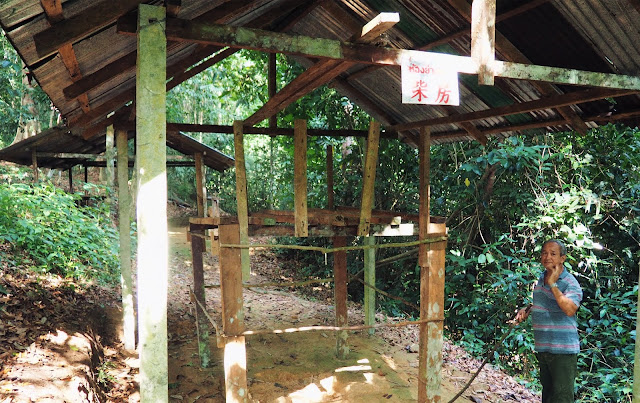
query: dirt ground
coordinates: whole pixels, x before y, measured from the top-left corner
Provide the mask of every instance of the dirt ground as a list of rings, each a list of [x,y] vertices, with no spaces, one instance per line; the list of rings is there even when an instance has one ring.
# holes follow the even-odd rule
[[[55,308],[61,317],[47,319],[35,332],[28,331],[21,335],[18,330],[43,320],[37,316],[17,318],[10,309],[0,310],[0,403],[19,402],[139,402],[137,383],[138,365],[137,358],[124,352],[118,338],[120,313],[117,294],[112,292],[98,296],[89,295],[66,315],[73,315],[76,326],[71,326],[62,318],[68,308]],[[415,351],[418,340],[417,327],[377,329],[373,337],[364,332],[351,332],[348,339],[350,354],[344,361],[336,358],[336,338],[334,332],[318,331],[247,336],[247,358],[249,393],[252,402],[411,402],[417,399],[418,355]],[[186,238],[186,217],[170,219],[170,280],[168,316],[169,336],[169,393],[171,402],[224,402],[224,380],[222,350],[216,347],[215,336],[211,336],[212,364],[209,368],[201,368],[198,356],[194,306],[190,300],[191,270],[190,248]],[[276,329],[315,325],[334,325],[334,310],[329,291],[321,287],[302,296],[292,288],[247,288],[244,294],[246,329]],[[539,402],[540,398],[503,373],[487,366],[459,401],[488,402]],[[462,350],[445,341],[442,392],[442,401],[448,402],[468,380],[480,362],[467,356]],[[282,271],[275,256],[268,250],[258,250],[251,253],[252,275],[251,282],[290,281],[291,277]],[[205,257],[205,285],[219,284],[218,260],[207,253]],[[219,289],[207,288],[207,309],[216,322],[221,323]],[[349,303],[350,325],[362,324],[362,311],[358,305]],[[0,286],[10,284],[12,278],[0,277]],[[94,308],[79,310],[81,303],[91,304]],[[400,321],[379,315],[379,321]],[[81,324],[94,323],[91,330]],[[6,338],[7,334],[14,335],[15,340]]]

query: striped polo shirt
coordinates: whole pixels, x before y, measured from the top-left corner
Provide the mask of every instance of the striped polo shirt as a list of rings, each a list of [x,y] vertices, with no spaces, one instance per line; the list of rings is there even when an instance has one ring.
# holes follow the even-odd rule
[[[545,352],[557,354],[575,354],[579,352],[579,339],[577,331],[577,324],[575,315],[570,317],[563,312],[557,303],[549,286],[544,284],[544,270],[538,280],[533,293],[533,305],[531,310],[536,352]],[[560,291],[574,302],[579,307],[583,296],[582,289],[574,276],[564,269],[556,283]]]

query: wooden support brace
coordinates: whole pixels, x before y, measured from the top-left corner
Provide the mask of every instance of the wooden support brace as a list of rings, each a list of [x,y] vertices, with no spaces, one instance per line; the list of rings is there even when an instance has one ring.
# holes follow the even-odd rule
[[[478,83],[482,85],[494,85],[494,78],[493,63],[495,59],[495,34],[496,12],[496,0],[473,0],[472,9],[471,38],[471,57],[478,65]]]
[[[248,227],[248,204],[247,187],[246,170],[244,149],[243,136],[243,121],[234,121],[233,127],[234,131],[235,163],[236,173],[236,190],[237,206],[238,222],[240,226],[240,242],[244,244],[249,244]],[[248,249],[242,249],[241,254],[242,258],[241,262],[243,279],[248,282],[250,275],[250,255]]]
[[[220,252],[220,277],[223,329],[223,333],[228,337],[225,339],[224,356],[226,402],[248,402],[246,353],[245,338],[241,335],[244,330],[243,293],[241,265],[241,254],[239,249],[223,247]],[[220,243],[225,244],[237,244],[240,240],[240,226],[235,225],[221,225],[219,229]]]
[[[294,123],[294,199],[295,221],[295,236],[300,237],[306,237],[309,235],[308,230],[307,200],[307,124],[305,120],[297,119]]]
[[[198,217],[205,217],[205,212],[204,194],[203,190],[204,188],[203,167],[203,154],[200,152],[194,154],[195,164],[196,187],[197,203],[197,211]]]
[[[372,121],[369,128],[369,134],[367,139],[367,143],[363,182],[361,205],[360,219],[358,231],[358,236],[368,236],[370,231],[371,213],[373,206],[375,181],[378,158],[380,127],[380,123]]]
[[[210,360],[209,334],[210,330],[205,312],[206,304],[203,259],[203,254],[205,250],[204,230],[195,230],[191,224],[189,232],[198,236],[192,236],[191,241],[192,263],[194,295],[199,303],[195,303],[197,338],[198,336],[198,350],[200,358],[201,367],[205,368],[209,366]]]
[[[334,173],[333,168],[333,146],[328,144],[327,149],[327,157],[326,162],[327,170],[326,168],[327,182],[327,191],[328,203],[327,208],[333,211],[334,207],[334,184],[333,177]]]
[[[334,253],[334,294],[336,318],[335,322],[337,327],[347,326],[348,322],[347,299],[347,256],[346,251],[338,251]],[[349,347],[347,343],[348,331],[340,331],[336,333],[336,354],[339,359],[346,359],[349,353]],[[333,237],[333,248],[346,247],[346,237],[340,236]]]
[[[132,262],[131,264],[131,237],[130,233],[131,227],[131,196],[129,191],[128,142],[127,132],[122,130],[116,130],[117,166],[118,192],[118,205],[119,239],[120,246],[119,253],[119,258],[121,270],[121,287],[123,314],[123,341],[125,349],[131,351],[135,350],[135,309],[133,289]]]

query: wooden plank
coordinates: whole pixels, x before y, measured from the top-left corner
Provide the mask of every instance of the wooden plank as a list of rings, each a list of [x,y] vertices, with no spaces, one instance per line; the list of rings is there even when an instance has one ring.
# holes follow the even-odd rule
[[[110,0],[103,1],[87,9],[83,12],[70,18],[65,20],[63,24],[55,24],[50,28],[36,34],[33,37],[35,43],[37,54],[40,59],[47,57],[56,52],[62,45],[75,42],[97,31],[115,21],[119,17],[136,8],[142,0]]]
[[[361,43],[368,43],[377,39],[379,36],[387,31],[400,21],[399,13],[389,12],[384,12],[379,14],[363,27],[359,35],[352,40]]]
[[[122,314],[123,320],[123,342],[125,349],[131,351],[135,350],[135,307],[133,289],[133,282],[131,256],[131,196],[129,191],[128,144],[127,132],[122,130],[116,130],[118,197],[119,246],[120,245],[119,253],[122,305],[123,310]]]
[[[247,188],[246,170],[243,138],[242,121],[234,121],[233,127],[234,129],[234,139],[236,178],[236,192],[237,210],[241,243],[248,244],[248,211]],[[241,249],[243,281],[248,281],[250,277],[250,257],[248,249]]]
[[[294,123],[294,190],[295,232],[297,237],[308,237],[307,195],[307,145],[306,120],[296,119]]]
[[[245,341],[243,336],[239,336],[244,330],[243,286],[242,288],[243,274],[241,270],[241,255],[239,249],[222,247],[220,251],[220,287],[222,310],[223,331],[225,335],[224,359],[226,402],[248,402],[247,376],[246,371],[247,366]],[[240,242],[240,227],[236,225],[221,225],[219,229],[220,244],[236,244]]]
[[[481,85],[494,85],[493,61],[495,60],[495,35],[496,13],[496,0],[474,0],[472,6],[471,39],[471,56],[478,65],[478,83]]]
[[[366,286],[364,288],[364,307],[365,325],[375,325],[376,299],[376,294],[375,290]],[[375,286],[376,282],[376,267],[375,250],[374,248],[364,249],[364,279],[365,283]],[[374,246],[376,242],[374,236],[366,236],[364,239],[364,245]],[[371,336],[375,330],[372,328],[367,331]]]
[[[198,350],[201,367],[205,368],[210,365],[210,354],[209,337],[210,329],[208,320],[205,314],[206,305],[205,284],[204,277],[203,254],[206,248],[204,236],[205,232],[202,230],[196,229],[190,224],[189,234],[196,235],[191,237],[192,268],[193,282],[193,291],[196,301],[195,305],[196,319],[196,326],[198,342]]]
[[[573,92],[546,98],[490,109],[468,113],[435,118],[392,126],[389,130],[406,130],[418,128],[422,126],[430,126],[454,123],[467,122],[515,114],[531,112],[538,110],[548,109],[587,102],[610,97],[615,97],[636,94],[638,90],[619,90],[603,88],[596,88],[577,92]]]
[[[367,139],[367,144],[364,170],[363,175],[363,179],[361,205],[360,220],[358,232],[359,236],[369,236],[371,220],[371,213],[374,202],[374,196],[376,172],[378,158],[380,123],[371,120],[369,130],[369,135]]]
[[[338,251],[333,253],[334,257],[334,290],[335,312],[336,313],[335,324],[338,327],[346,326],[348,323],[347,298],[347,251]],[[347,343],[348,334],[347,331],[340,331],[336,333],[336,354],[339,359],[346,359],[349,353],[349,347]],[[333,238],[333,248],[345,247],[347,244],[346,237],[337,236]]]
[[[140,401],[168,402],[167,310],[168,264],[167,205],[166,156],[166,99],[165,88],[166,42],[164,31],[165,10],[161,7],[139,5],[138,67],[136,77],[136,102],[137,114],[146,118],[136,120],[137,136],[136,146],[137,170],[137,217],[138,241],[137,258],[138,310],[140,354]]]
[[[194,157],[195,159],[196,190],[197,206],[197,211],[198,217],[205,217],[204,194],[203,189],[204,183],[203,172],[202,153],[195,153]]]
[[[326,148],[327,152],[326,163],[327,187],[328,203],[327,207],[330,211],[334,209],[334,180],[333,175],[334,177],[333,166],[333,146],[328,144]]]

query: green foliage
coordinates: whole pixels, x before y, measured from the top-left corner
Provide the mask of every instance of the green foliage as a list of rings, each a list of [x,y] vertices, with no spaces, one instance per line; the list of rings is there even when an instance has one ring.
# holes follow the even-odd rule
[[[7,242],[24,252],[24,256],[32,261],[36,270],[54,273],[73,278],[96,279],[102,282],[114,282],[118,280],[117,234],[110,222],[108,206],[98,199],[94,200],[96,206],[77,207],[81,196],[68,194],[50,185],[36,185],[13,184],[0,186],[0,242]],[[97,192],[96,186],[90,186],[89,190]]]
[[[20,103],[24,94],[29,94],[35,103],[36,116],[35,117],[43,129],[50,127],[57,112],[51,108],[51,103],[48,97],[33,79],[28,86],[23,79],[24,74],[22,61],[6,37],[4,31],[0,30],[0,149],[8,146],[15,138],[19,122],[34,119],[33,113]]]

